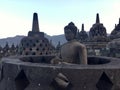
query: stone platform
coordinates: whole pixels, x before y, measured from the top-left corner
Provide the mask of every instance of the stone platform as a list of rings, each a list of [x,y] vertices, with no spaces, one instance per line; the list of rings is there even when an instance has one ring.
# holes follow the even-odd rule
[[[107,57],[88,57],[88,61],[89,65],[81,65],[69,64],[71,65],[61,64],[57,65],[49,64],[50,60],[55,56],[26,56],[24,57],[15,57],[3,58],[2,61],[1,65],[0,82],[0,90],[120,90],[120,77],[119,79],[120,71],[120,59],[113,58]],[[68,84],[64,89],[56,85],[55,79],[59,73],[61,73],[67,77],[68,81],[66,81]]]

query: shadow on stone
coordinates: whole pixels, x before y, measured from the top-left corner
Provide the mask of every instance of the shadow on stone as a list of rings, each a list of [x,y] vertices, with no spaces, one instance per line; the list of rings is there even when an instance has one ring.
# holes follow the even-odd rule
[[[56,56],[38,56],[28,55],[30,56],[25,56],[20,58],[20,60],[24,61],[25,62],[38,63],[46,63],[50,64],[50,60]]]
[[[26,76],[23,69],[22,71],[21,69],[21,71],[15,79],[16,90],[24,90],[29,84],[30,83]]]
[[[88,58],[88,64],[91,65],[97,65],[110,63],[110,59],[103,57],[105,58],[102,57],[90,56]]]

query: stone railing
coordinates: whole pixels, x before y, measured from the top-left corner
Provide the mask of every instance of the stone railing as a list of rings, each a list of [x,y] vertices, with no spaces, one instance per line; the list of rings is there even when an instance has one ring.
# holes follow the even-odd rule
[[[63,64],[56,65],[52,64],[49,63],[51,58],[53,58],[53,56],[40,56],[42,57],[36,56],[30,56],[26,57],[14,57],[4,58],[2,59],[2,63],[0,75],[0,90],[120,90],[120,83],[119,85],[120,79],[119,77],[120,73],[120,60],[115,58],[105,57],[88,57],[88,65],[70,64],[69,65]],[[60,86],[56,81],[55,83],[56,77],[57,77],[61,75],[61,74],[68,79],[64,79],[60,78],[63,80],[64,87]]]

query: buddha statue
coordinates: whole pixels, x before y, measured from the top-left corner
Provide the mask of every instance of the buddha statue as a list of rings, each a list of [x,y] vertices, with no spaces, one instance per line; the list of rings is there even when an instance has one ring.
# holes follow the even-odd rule
[[[71,22],[66,26],[64,27],[64,31],[65,37],[68,42],[67,42],[61,46],[60,53],[59,57],[56,58],[51,60],[51,63],[65,63],[80,64],[87,64],[87,53],[85,45],[81,44],[79,41],[78,42],[76,38],[77,32],[77,27],[73,24],[75,23]]]
[[[72,21],[71,23],[70,23],[66,26],[64,27],[64,31],[66,39],[68,42],[67,42],[61,46],[60,50],[60,54],[59,56],[52,59],[51,62],[53,64],[68,64],[66,65],[75,64],[87,64],[87,53],[85,45],[81,44],[79,41],[78,42],[76,38],[77,34],[77,28]],[[60,72],[55,78],[54,81],[56,84],[60,89],[61,90],[68,90],[69,87],[73,87],[72,86],[68,79],[64,74]]]

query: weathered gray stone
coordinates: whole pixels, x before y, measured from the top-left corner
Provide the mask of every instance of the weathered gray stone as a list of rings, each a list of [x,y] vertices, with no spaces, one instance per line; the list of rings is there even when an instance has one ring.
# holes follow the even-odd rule
[[[68,89],[62,89],[64,90],[119,90],[120,88],[120,80],[119,76],[120,72],[120,60],[115,58],[101,57],[88,57],[88,65],[84,65],[72,64],[68,65],[64,64],[56,65],[44,63],[36,63],[34,60],[34,63],[28,62],[24,62],[23,59],[21,61],[20,59],[15,57],[16,58],[11,57],[13,58],[8,57],[10,58],[4,58],[2,59],[3,73],[3,78],[0,82],[0,90],[59,90],[61,89],[56,89],[52,82],[59,73],[61,73],[66,76],[70,84],[68,87]],[[37,61],[38,60],[42,59],[41,56],[36,56]],[[18,89],[21,85],[22,89]],[[23,82],[21,83],[20,84],[20,79]],[[25,57],[20,57],[23,58]],[[47,58],[49,58],[48,56]],[[102,84],[103,83],[105,84]],[[27,86],[24,86],[25,85]],[[101,88],[102,86],[102,89]]]

